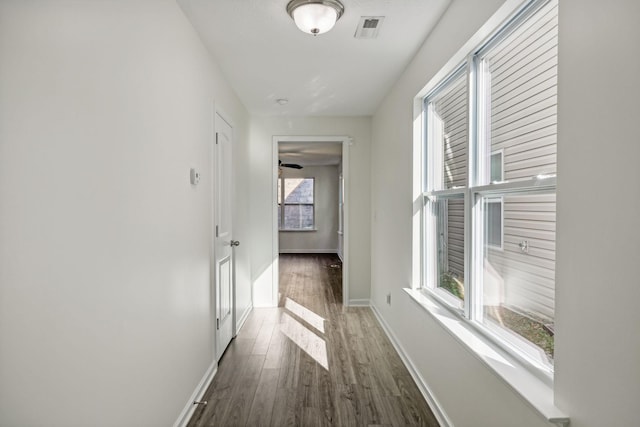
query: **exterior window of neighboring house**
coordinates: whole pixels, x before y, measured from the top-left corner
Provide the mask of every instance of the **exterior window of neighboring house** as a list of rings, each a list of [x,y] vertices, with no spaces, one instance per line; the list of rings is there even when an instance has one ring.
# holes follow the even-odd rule
[[[506,350],[553,375],[553,336],[555,288],[555,226],[557,91],[557,0],[533,0],[490,39],[476,49],[468,59],[433,88],[424,99],[424,142],[422,235],[422,286],[424,291],[457,310],[476,328]]]
[[[504,180],[504,175],[503,171],[504,169],[503,154],[503,150],[501,150],[492,153],[490,157],[490,183],[496,183],[500,182]]]
[[[487,245],[494,249],[502,250],[503,246],[503,200],[501,196],[494,198],[487,198],[485,221],[486,237]],[[498,183],[504,180],[503,150],[491,153],[490,160],[490,183]]]
[[[279,228],[282,230],[313,230],[315,226],[314,207],[314,178],[286,178],[282,177],[278,179],[278,216]]]
[[[493,249],[503,249],[503,198],[486,198],[485,215],[486,244]]]

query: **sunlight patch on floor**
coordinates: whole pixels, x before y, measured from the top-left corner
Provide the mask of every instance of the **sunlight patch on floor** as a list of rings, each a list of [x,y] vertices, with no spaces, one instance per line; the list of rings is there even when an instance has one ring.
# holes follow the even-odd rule
[[[318,363],[327,370],[329,369],[326,342],[314,333],[292,317],[286,313],[283,312],[280,327],[281,332],[294,342],[297,346],[314,359]]]
[[[310,310],[287,297],[285,303],[285,309],[286,309],[297,316],[322,333],[326,332],[325,331],[324,326],[325,319]]]

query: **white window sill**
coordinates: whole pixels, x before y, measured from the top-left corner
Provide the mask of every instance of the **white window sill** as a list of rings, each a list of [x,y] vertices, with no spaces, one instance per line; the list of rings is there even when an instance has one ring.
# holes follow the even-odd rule
[[[540,379],[517,361],[501,351],[475,331],[461,319],[434,299],[417,289],[403,288],[416,303],[424,309],[446,330],[459,342],[513,389],[543,417],[549,422],[561,426],[569,426],[569,417],[557,408],[553,402],[553,388]]]
[[[280,232],[315,232],[318,230],[315,228],[311,229],[279,229]]]

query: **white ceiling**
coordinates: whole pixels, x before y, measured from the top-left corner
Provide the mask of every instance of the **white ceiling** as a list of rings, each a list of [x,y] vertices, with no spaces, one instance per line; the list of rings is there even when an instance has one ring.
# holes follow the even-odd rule
[[[249,112],[256,115],[289,115],[300,116],[319,115],[352,116],[371,115],[407,65],[451,0],[342,0],[346,11],[333,30],[316,37],[300,32],[285,10],[288,0],[177,0]],[[354,34],[361,16],[385,16],[377,39],[355,39]],[[288,104],[280,105],[275,102],[280,98],[288,98]]]

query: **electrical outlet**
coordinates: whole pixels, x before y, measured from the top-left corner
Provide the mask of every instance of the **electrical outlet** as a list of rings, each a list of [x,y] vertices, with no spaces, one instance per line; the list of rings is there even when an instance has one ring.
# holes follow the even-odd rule
[[[387,293],[386,300],[387,304],[390,305],[391,305],[391,293],[389,293],[388,295]]]

